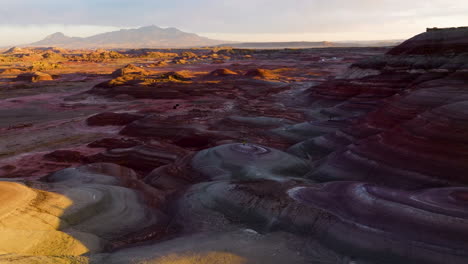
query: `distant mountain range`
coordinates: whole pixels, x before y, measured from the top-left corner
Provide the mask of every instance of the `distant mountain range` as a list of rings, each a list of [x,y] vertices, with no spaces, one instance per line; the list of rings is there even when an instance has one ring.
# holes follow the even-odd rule
[[[196,34],[183,32],[175,28],[161,28],[153,25],[134,29],[122,29],[118,31],[109,32],[83,38],[81,37],[70,37],[60,32],[55,33],[38,42],[32,43],[25,46],[44,47],[50,47],[50,46],[66,48],[182,48],[208,46],[220,45],[224,41],[215,40],[200,36]]]
[[[211,46],[229,46],[235,48],[266,49],[297,48],[314,48],[337,47],[369,47],[394,46],[402,42],[397,40],[387,41],[361,41],[339,42],[329,42],[325,41],[315,42],[261,42],[239,43],[216,40],[203,37],[193,33],[189,33],[181,31],[175,28],[161,28],[153,25],[134,29],[123,29],[116,31],[99,34],[88,37],[70,37],[60,32],[55,33],[40,41],[22,46],[37,47],[56,47],[72,49],[116,48],[126,49],[145,48],[185,48]]]

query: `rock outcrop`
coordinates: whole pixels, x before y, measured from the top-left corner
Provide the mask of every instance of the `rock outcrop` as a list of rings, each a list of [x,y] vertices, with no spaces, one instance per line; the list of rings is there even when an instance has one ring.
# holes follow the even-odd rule
[[[34,82],[49,81],[53,80],[53,77],[50,75],[46,73],[38,72],[33,72],[29,73],[23,73],[18,75],[15,80],[18,81]]]
[[[228,69],[224,68],[220,69],[217,69],[211,72],[206,76],[209,77],[223,77],[234,76],[238,75],[238,73]]]
[[[1,74],[6,75],[17,75],[23,73],[24,73],[25,70],[24,69],[16,68],[7,68],[9,69],[5,69],[1,71]]]
[[[130,75],[147,75],[149,74],[147,71],[140,67],[138,67],[132,64],[128,64],[122,68],[118,69],[112,73],[112,76],[115,77],[120,77]]]
[[[468,52],[468,27],[461,27],[459,28],[435,29],[428,29],[427,32],[421,34],[405,42],[389,51],[389,55],[428,55],[430,56],[448,54],[459,54]]]
[[[280,77],[272,71],[267,69],[252,69],[254,70],[249,70],[245,75],[245,76],[262,79],[277,79]]]

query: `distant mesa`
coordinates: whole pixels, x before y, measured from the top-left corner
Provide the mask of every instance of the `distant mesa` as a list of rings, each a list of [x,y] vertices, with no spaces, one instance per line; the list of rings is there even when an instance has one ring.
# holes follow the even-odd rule
[[[44,39],[27,46],[42,47],[55,46],[65,48],[165,48],[174,47],[183,48],[207,46],[220,44],[223,42],[199,36],[196,34],[183,32],[175,28],[162,28],[155,26],[148,26],[135,29],[122,29],[118,31],[109,32],[87,37],[70,37],[60,32],[58,32],[48,36]]]
[[[440,31],[453,30],[457,30],[468,29],[468,27],[464,26],[466,27],[458,27],[442,28],[435,27],[431,28],[428,28],[427,27],[426,32],[435,31]]]
[[[302,48],[325,47],[332,47],[337,45],[337,43],[329,42],[325,41],[313,42],[302,41],[299,41],[295,42],[247,42],[243,43],[225,44],[226,45],[236,48],[245,48],[262,49],[275,48],[273,49],[280,48]]]
[[[345,47],[379,47],[396,46],[402,42],[399,40],[381,40],[379,41],[356,41],[338,42],[320,41],[316,42],[302,41],[280,42],[256,42],[234,43],[230,43],[218,45],[218,47],[224,47],[228,46],[233,48],[244,49],[295,49],[318,48]]]

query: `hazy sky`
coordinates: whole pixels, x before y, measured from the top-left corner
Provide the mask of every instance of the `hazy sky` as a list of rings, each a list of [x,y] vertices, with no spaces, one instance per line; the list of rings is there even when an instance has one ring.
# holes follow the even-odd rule
[[[28,43],[41,39],[47,35],[59,31],[71,36],[87,36],[117,29],[153,25],[164,27],[176,27],[182,30],[217,39],[243,41],[280,41],[359,40],[396,39],[408,38],[425,30],[426,27],[468,26],[468,0],[39,0],[0,0],[0,46]]]

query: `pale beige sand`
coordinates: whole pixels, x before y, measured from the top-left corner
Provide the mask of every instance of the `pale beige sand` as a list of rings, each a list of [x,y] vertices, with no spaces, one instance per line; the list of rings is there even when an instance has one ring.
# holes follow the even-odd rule
[[[80,241],[69,234],[62,232],[58,230],[61,224],[60,216],[73,202],[65,196],[55,193],[33,189],[19,183],[9,182],[0,182],[0,199],[2,202],[0,205],[0,254],[14,253],[38,255],[60,255],[65,253],[68,255],[80,255],[89,251],[88,247],[84,245]],[[98,238],[91,234],[81,234],[80,237],[85,238],[92,244],[98,244]]]
[[[0,264],[89,264],[88,258],[84,257],[76,256],[36,256],[14,255],[0,255]]]

